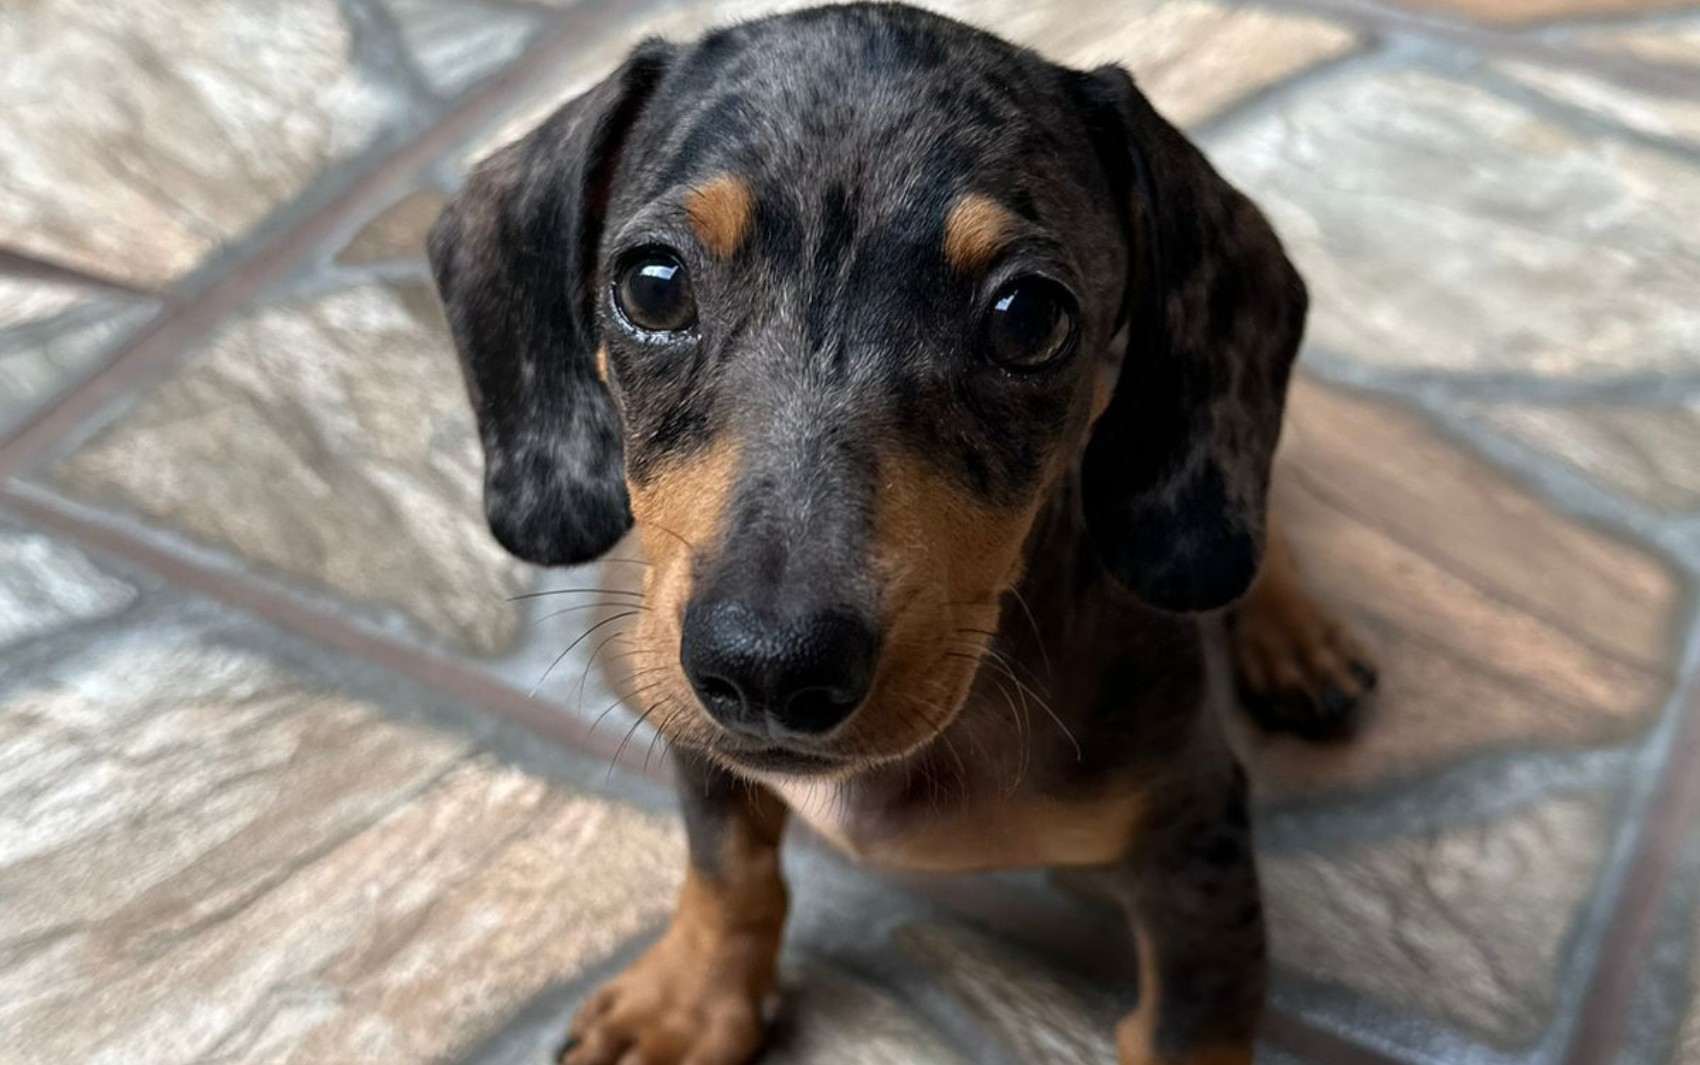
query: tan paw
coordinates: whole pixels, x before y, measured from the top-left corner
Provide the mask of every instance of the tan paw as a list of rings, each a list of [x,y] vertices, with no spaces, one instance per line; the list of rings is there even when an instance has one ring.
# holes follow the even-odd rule
[[[1377,672],[1371,656],[1349,629],[1329,611],[1303,594],[1290,594],[1277,599],[1250,600],[1229,619],[1229,634],[1237,689],[1244,708],[1261,727],[1316,740],[1343,739],[1355,733],[1367,698],[1377,685]]]
[[[574,1019],[569,1039],[560,1056],[561,1065],[743,1065],[754,1057],[763,1042],[763,1001],[771,992],[771,976],[739,971],[739,957],[748,953],[721,945],[711,949],[688,942],[689,937],[669,934],[629,969],[591,996]]]

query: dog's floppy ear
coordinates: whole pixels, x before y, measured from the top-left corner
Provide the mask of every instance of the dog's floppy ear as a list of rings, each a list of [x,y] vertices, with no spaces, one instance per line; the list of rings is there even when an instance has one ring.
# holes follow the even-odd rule
[[[1225,605],[1244,593],[1255,576],[1264,545],[1268,483],[1291,368],[1302,334],[1308,299],[1303,283],[1259,209],[1227,183],[1183,135],[1161,117],[1118,66],[1073,76],[1071,86],[1084,112],[1127,226],[1131,260],[1124,309],[1128,323],[1127,353],[1111,400],[1094,428],[1083,459],[1084,504],[1089,534],[1102,559],[1119,580],[1152,605],[1171,610],[1203,610]]]
[[[618,413],[596,367],[595,274],[609,183],[625,134],[667,67],[671,49],[661,41],[642,43],[615,74],[557,110],[540,128],[480,164],[429,233],[428,252],[464,372],[485,455],[485,510],[494,537],[512,554],[541,565],[585,562],[608,550],[631,526]]]

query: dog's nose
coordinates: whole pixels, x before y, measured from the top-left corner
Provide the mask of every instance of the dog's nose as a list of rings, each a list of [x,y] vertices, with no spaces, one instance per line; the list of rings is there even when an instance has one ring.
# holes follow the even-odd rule
[[[878,652],[878,636],[867,623],[846,611],[824,611],[790,619],[766,615],[734,599],[693,602],[687,609],[682,628],[681,663],[705,709],[727,729],[768,738],[782,738],[785,734],[817,736],[827,733],[850,716],[866,696],[874,674]]]

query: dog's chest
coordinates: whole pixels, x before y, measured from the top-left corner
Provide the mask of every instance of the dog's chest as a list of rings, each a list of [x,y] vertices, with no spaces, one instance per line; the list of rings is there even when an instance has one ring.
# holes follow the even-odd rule
[[[846,855],[865,864],[886,868],[930,872],[966,872],[1005,868],[1098,865],[1115,861],[1125,853],[1140,815],[1138,796],[1129,793],[1078,802],[962,781],[940,780],[936,790],[899,777],[890,781],[828,782],[773,777],[766,781],[802,820]]]

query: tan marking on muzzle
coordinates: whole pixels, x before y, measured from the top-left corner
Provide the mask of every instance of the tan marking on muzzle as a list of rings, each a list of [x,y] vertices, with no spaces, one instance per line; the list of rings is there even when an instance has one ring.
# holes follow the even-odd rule
[[[706,250],[717,259],[728,259],[747,236],[753,214],[753,195],[747,181],[734,175],[722,174],[692,189],[685,197],[685,210],[695,232]]]
[[[682,617],[691,596],[695,556],[714,551],[720,541],[740,466],[739,441],[726,437],[715,440],[706,450],[665,464],[641,482],[628,477],[628,490],[635,527],[650,565],[644,576],[644,611],[636,624],[633,667],[648,671],[633,694],[644,693],[645,700],[666,699],[672,706],[690,708],[695,703],[678,665]],[[702,723],[692,723],[690,714],[681,713],[673,724],[682,730],[704,736]],[[658,724],[668,724],[665,714]]]
[[[633,518],[649,557],[658,569],[672,560],[712,549],[720,535],[723,518],[733,495],[740,454],[736,441],[728,437],[715,440],[705,451],[665,464],[641,482],[627,479]]]
[[[858,731],[885,737],[884,744],[911,747],[926,741],[949,724],[969,694],[986,640],[982,633],[996,629],[1001,595],[1020,575],[1022,548],[1038,503],[1004,508],[986,503],[901,451],[883,454],[870,565],[882,591],[887,652],[876,679],[875,695],[859,716]]]
[[[1007,242],[1015,228],[1017,220],[1009,210],[985,195],[975,193],[963,196],[952,208],[947,218],[944,231],[943,248],[946,261],[954,270],[965,273],[977,272],[989,266]]]
[[[609,383],[608,356],[606,346],[600,346],[596,353],[595,360],[598,376],[605,386]]]

